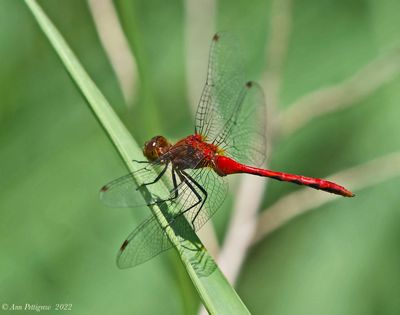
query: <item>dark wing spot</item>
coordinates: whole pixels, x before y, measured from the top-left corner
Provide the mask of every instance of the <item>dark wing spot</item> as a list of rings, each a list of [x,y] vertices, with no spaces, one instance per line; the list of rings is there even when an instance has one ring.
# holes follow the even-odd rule
[[[218,34],[216,34],[214,35],[212,40],[214,41],[218,41],[220,37]]]
[[[127,246],[129,242],[128,240],[125,240],[121,246],[120,251],[122,252]]]
[[[102,192],[106,192],[108,189],[108,188],[106,185],[102,187],[100,191]]]
[[[251,88],[253,86],[253,82],[252,81],[248,81],[247,83],[246,81],[246,86],[247,88]]]

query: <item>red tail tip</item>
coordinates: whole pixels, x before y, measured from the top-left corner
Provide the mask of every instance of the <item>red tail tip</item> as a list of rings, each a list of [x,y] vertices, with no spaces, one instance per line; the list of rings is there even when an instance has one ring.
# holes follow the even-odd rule
[[[348,197],[355,197],[356,195],[350,191],[346,190],[345,189],[345,194],[344,192],[343,196]]]

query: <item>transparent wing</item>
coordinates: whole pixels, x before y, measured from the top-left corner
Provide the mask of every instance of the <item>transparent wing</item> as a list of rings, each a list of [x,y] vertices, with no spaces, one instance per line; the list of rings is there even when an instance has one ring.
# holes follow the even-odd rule
[[[169,226],[174,230],[176,234],[187,240],[188,232],[192,229],[196,231],[200,229],[218,209],[225,198],[227,190],[225,179],[219,176],[211,168],[204,168],[189,171],[180,178],[176,189],[172,190],[170,196],[165,200],[158,200],[159,206],[167,220]],[[172,246],[167,236],[155,217],[153,215],[136,228],[128,237],[121,247],[117,259],[117,263],[120,268],[128,268],[143,263],[164,251],[168,249]],[[202,191],[208,191],[207,195]],[[168,208],[173,211],[168,212]],[[200,185],[204,190],[200,189]]]
[[[226,124],[224,129],[215,140],[214,143],[224,150],[226,155],[229,156],[242,163],[252,165],[259,166],[265,161],[266,151],[266,109],[264,95],[260,86],[254,82],[246,82],[243,96],[239,98],[237,108]]]
[[[230,155],[240,162],[245,164],[260,165],[265,160],[266,148],[265,130],[266,110],[262,91],[258,84],[246,81],[243,63],[237,38],[230,33],[225,32],[214,35],[210,51],[207,79],[198,107],[196,115],[196,132],[204,136],[207,142],[211,142],[217,144],[226,151],[226,155]]]
[[[196,131],[210,140],[214,140],[222,130],[225,123],[228,120],[232,113],[245,81],[244,74],[243,62],[239,52],[239,46],[237,38],[232,34],[228,32],[221,32],[214,35],[210,50],[207,77],[206,83],[197,109],[196,118]]]
[[[122,269],[138,265],[147,261],[162,252],[172,247],[172,245],[161,227],[155,217],[152,215],[135,229],[124,242],[121,247],[117,256],[117,266]]]
[[[169,226],[172,222],[177,229],[177,232],[186,230],[188,226],[181,226],[177,220],[178,216],[184,215],[188,222],[191,229],[198,231],[211,217],[219,208],[222,204],[226,196],[228,190],[228,186],[225,178],[218,175],[212,168],[206,167],[197,169],[189,169],[181,172],[177,170],[177,185],[176,189],[171,190],[171,194],[166,200],[158,202],[161,207],[163,203],[168,203],[169,212],[163,211],[169,223]]]
[[[152,163],[139,170],[116,179],[102,187],[100,191],[100,199],[105,204],[112,207],[133,207],[147,205],[139,189],[141,184],[145,183],[149,183],[153,181],[157,178],[157,174],[160,174],[166,166]],[[156,196],[152,199],[163,198],[162,196]],[[171,174],[169,169],[164,173]],[[137,179],[141,179],[138,184]],[[167,195],[163,197],[167,198]]]
[[[185,185],[185,191],[182,197],[184,206],[182,207],[183,213],[191,227],[196,231],[197,231],[211,218],[220,207],[225,199],[228,190],[228,186],[225,178],[220,176],[211,168],[201,168],[203,169],[187,170],[186,174],[187,174],[186,178],[197,193],[188,188],[188,184]],[[198,198],[197,194],[200,195],[204,204],[201,203],[197,204]],[[207,192],[205,193],[198,186],[202,187]],[[190,208],[187,206],[196,204],[197,205]]]
[[[103,186],[100,191],[100,198],[103,203],[111,207],[132,207],[143,206],[147,204],[144,200],[140,188],[142,184],[148,184],[154,182],[153,184],[157,186],[156,180],[161,179],[171,190],[174,189],[171,176],[172,172],[171,164],[166,168],[165,161],[169,161],[170,159],[169,155],[179,154],[179,151],[183,150],[187,150],[185,146],[181,145],[176,148],[172,149],[155,161],[147,163],[145,167],[116,179]],[[170,194],[168,193],[164,195],[152,196],[150,202],[156,202],[156,200],[164,200],[169,198]],[[160,178],[156,177],[160,174]]]

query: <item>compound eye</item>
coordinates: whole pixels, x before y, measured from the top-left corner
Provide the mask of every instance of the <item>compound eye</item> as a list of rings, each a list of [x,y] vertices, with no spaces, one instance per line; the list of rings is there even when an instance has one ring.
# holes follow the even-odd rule
[[[164,137],[160,136],[158,136],[156,142],[157,140],[157,145],[159,146],[163,146],[167,145],[167,141]]]
[[[151,140],[147,142],[146,141],[143,151],[144,155],[150,160],[152,161],[156,159],[157,159],[156,145],[156,141],[155,140]]]

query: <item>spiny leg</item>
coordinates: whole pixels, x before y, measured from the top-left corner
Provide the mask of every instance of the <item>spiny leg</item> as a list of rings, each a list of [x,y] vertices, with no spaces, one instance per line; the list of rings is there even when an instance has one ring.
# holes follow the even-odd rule
[[[132,159],[133,162],[141,164],[148,164],[151,162],[147,161],[142,161],[134,159]]]
[[[153,184],[157,182],[165,173],[168,167],[168,163],[166,163],[164,168],[153,181],[146,183],[140,184],[142,185],[138,186],[136,190],[137,190],[145,186]]]
[[[172,200],[178,198],[179,194],[178,193],[178,187],[176,177],[176,173],[174,172],[176,172],[174,167],[173,166],[171,171],[172,175],[173,183],[173,187],[172,191],[176,192],[175,193],[174,197],[171,197],[170,200]]]
[[[147,205],[154,205],[166,202],[167,201],[173,201],[173,200],[178,198],[179,194],[178,193],[178,186],[176,178],[175,170],[172,166],[171,173],[172,173],[173,189],[172,188],[171,192],[174,192],[174,196],[173,196],[169,198],[164,200],[160,200],[149,204]]]
[[[191,224],[195,230],[194,221],[204,204],[205,198],[204,200],[190,182],[190,179],[199,188],[199,184],[192,179],[186,172],[182,171],[177,171],[177,173],[181,180],[187,184],[190,189],[195,195],[197,198],[199,200],[188,208],[183,210],[179,215],[183,215],[190,210],[200,204],[201,204],[199,209],[196,213],[195,218],[191,220]],[[204,193],[205,191],[202,187],[201,191]],[[206,199],[207,195],[205,192],[205,197]]]
[[[208,194],[206,190],[195,180],[187,173],[187,172],[183,171],[182,172],[186,177],[190,179],[190,181],[200,189],[204,195],[204,199],[202,201],[201,205],[197,211],[193,219],[192,220],[192,224],[194,227],[194,223],[204,205],[208,197]]]

